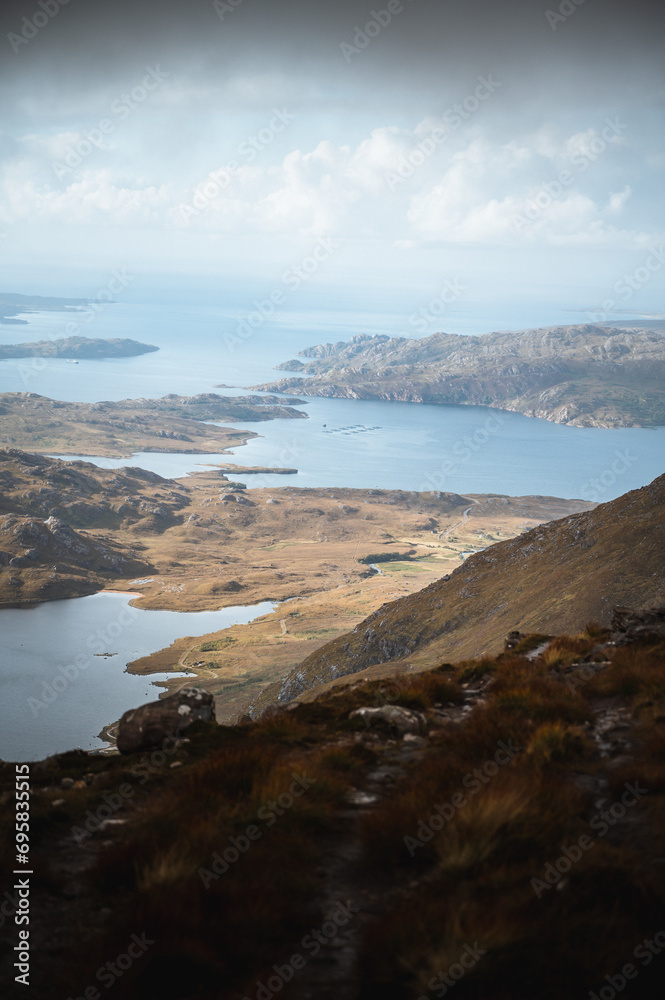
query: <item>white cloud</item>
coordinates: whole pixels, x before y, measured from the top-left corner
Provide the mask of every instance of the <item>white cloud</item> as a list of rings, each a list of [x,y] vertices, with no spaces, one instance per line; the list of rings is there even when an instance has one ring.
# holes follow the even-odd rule
[[[498,245],[578,245],[638,246],[663,236],[632,228],[628,214],[632,185],[617,186],[612,157],[604,152],[622,139],[620,135],[606,133],[606,139],[594,128],[566,135],[550,124],[506,142],[487,136],[470,122],[441,136],[439,120],[426,117],[409,130],[392,125],[375,128],[353,146],[325,139],[307,149],[304,142],[276,160],[263,150],[234,169],[222,183],[223,171],[201,172],[201,181],[192,189],[157,154],[140,157],[122,134],[112,150],[95,147],[65,175],[56,178],[52,166],[85,138],[81,131],[26,135],[8,152],[0,180],[4,224],[45,221],[70,226],[118,226],[200,230],[206,233],[369,236],[400,247],[437,242]],[[565,169],[573,179],[564,184],[557,181]],[[621,213],[625,228],[617,229],[613,221]]]
[[[631,187],[627,184],[622,191],[611,193],[608,207],[611,212],[615,213],[620,211],[624,206],[630,197],[632,193]]]

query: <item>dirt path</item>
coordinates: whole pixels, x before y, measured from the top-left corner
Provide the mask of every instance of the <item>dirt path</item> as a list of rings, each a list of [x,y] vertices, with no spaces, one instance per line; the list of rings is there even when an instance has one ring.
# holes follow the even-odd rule
[[[353,914],[333,938],[327,938],[319,953],[310,959],[287,994],[289,1000],[356,1000],[358,993],[357,962],[366,928],[386,907],[398,898],[410,895],[409,882],[412,876],[369,869],[363,864],[365,851],[361,834],[362,820],[376,805],[379,800],[389,794],[408,766],[424,756],[426,749],[390,740],[383,750],[381,763],[366,775],[366,789],[349,795],[349,807],[337,815],[344,828],[330,844],[324,862],[317,872],[321,882],[324,924],[343,905]],[[380,738],[364,737],[370,745]]]
[[[468,519],[469,510],[472,510],[474,505],[479,505],[481,501],[473,500],[471,505],[463,511],[462,519],[454,524],[439,535],[440,540],[445,541],[452,532],[461,525],[465,524]]]
[[[366,776],[366,790],[351,797],[350,807],[337,815],[344,827],[329,847],[318,873],[322,889],[322,912],[326,918],[340,902],[358,909],[356,914],[300,973],[285,996],[289,1000],[359,1000],[361,987],[358,974],[358,961],[366,928],[387,910],[417,895],[419,885],[434,876],[426,874],[414,879],[414,872],[394,870],[387,873],[368,868],[364,860],[365,850],[361,834],[362,820],[382,798],[389,797],[399,778],[431,751],[429,740],[386,741],[370,734],[356,737],[379,751],[381,760]],[[595,760],[588,773],[578,774],[575,779],[582,789],[593,796],[593,810],[609,807],[613,800],[609,789],[614,770],[632,762],[637,721],[626,704],[617,698],[600,698],[590,704],[594,715],[585,728],[596,747]],[[617,823],[608,839],[618,843],[633,842],[636,836],[643,847],[645,872],[653,872],[652,834],[643,813],[629,811],[622,822]],[[475,706],[483,702],[486,689],[489,679],[464,686],[464,702],[457,707],[435,711],[432,723],[462,723]],[[601,671],[610,664],[595,665]],[[665,870],[658,875],[665,881]]]
[[[361,832],[362,821],[382,799],[389,797],[399,780],[432,750],[426,738],[386,739],[370,732],[356,735],[356,740],[364,743],[378,753],[380,761],[365,774],[365,789],[351,791],[348,808],[337,813],[343,828],[330,843],[324,860],[317,872],[321,881],[323,918],[333,913],[340,902],[356,912],[352,919],[339,929],[338,935],[327,943],[297,976],[285,998],[289,1000],[359,1000],[358,961],[366,928],[389,908],[416,895],[419,883],[411,870],[385,872],[365,864],[365,848]],[[464,685],[465,695],[461,705],[436,711],[435,721],[460,723],[483,697],[487,681],[472,685]],[[420,881],[428,880],[426,874]]]

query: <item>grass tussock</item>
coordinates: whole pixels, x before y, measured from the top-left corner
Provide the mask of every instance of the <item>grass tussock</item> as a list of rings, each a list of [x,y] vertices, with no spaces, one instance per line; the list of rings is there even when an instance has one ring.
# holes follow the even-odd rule
[[[651,927],[665,925],[665,885],[657,887],[646,859],[665,855],[665,719],[659,708],[665,670],[663,649],[619,648],[611,664],[579,690],[571,690],[556,667],[587,658],[603,635],[590,627],[583,635],[551,643],[552,656],[530,661],[512,651],[496,659],[485,698],[460,725],[444,730],[436,754],[430,754],[362,824],[367,862],[391,870],[411,869],[419,883],[413,899],[390,909],[366,932],[360,966],[362,1000],[379,991],[387,1000],[445,995],[443,974],[459,965],[463,953],[468,967],[454,983],[456,997],[477,1000],[526,1000],[536,996],[559,1000],[596,991],[619,966],[617,955],[629,957]],[[593,777],[598,767],[597,750],[581,726],[593,713],[594,698],[622,695],[641,707],[633,758],[611,769],[604,801],[608,806],[624,794],[626,782],[638,781],[646,793],[622,821],[607,826],[601,835],[589,825],[598,808],[590,785],[578,784],[579,771]],[[627,987],[625,997],[655,996],[659,986],[650,972],[642,972],[636,992]],[[497,769],[491,764],[498,741],[520,750]],[[478,947],[483,955],[472,963],[467,946]],[[578,847],[585,834],[592,842],[588,851]],[[468,678],[475,666],[467,662],[462,668]]]
[[[582,729],[568,725],[560,721],[542,724],[530,738],[526,751],[526,758],[534,767],[543,768],[554,763],[567,763],[587,756],[593,751],[590,741]]]
[[[630,700],[634,707],[652,708],[656,705],[665,715],[665,672],[662,667],[665,656],[665,643],[649,648],[641,648],[639,643],[619,648],[614,655],[610,666],[589,683],[588,687],[590,695],[614,696]]]
[[[596,640],[585,634],[577,637],[563,636],[554,638],[548,643],[547,647],[539,656],[540,663],[549,669],[566,666],[585,658],[597,644]]]

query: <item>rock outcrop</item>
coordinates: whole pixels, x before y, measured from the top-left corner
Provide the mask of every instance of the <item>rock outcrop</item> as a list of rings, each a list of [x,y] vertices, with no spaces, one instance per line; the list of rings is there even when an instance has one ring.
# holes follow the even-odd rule
[[[166,740],[177,739],[188,726],[197,721],[215,722],[214,698],[211,694],[198,687],[188,687],[171,696],[148,703],[138,708],[125,712],[118,725],[117,738],[117,747],[120,752],[127,754],[159,746]]]

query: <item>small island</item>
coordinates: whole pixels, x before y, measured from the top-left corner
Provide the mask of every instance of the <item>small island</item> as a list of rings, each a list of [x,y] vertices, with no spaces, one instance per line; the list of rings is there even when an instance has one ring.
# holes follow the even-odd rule
[[[159,351],[158,347],[139,342],[126,338],[94,339],[78,336],[59,339],[9,345],[0,345],[0,359],[35,357],[42,357],[74,359],[98,359],[132,357],[152,352]]]

